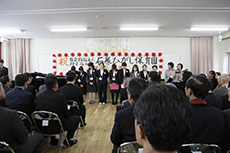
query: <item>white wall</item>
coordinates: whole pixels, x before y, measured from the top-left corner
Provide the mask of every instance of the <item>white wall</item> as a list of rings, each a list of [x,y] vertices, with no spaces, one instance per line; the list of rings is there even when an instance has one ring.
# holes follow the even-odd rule
[[[165,54],[179,54],[180,56],[180,61],[184,64],[184,68],[192,69],[191,68],[191,63],[190,42],[190,38],[182,37],[130,37],[130,51],[161,51]],[[39,59],[39,55],[50,54],[50,55],[54,52],[66,52],[81,51],[85,51],[86,43],[86,39],[84,38],[63,38],[59,39],[51,38],[49,39],[32,39],[31,42],[31,48],[30,58],[31,56],[30,65],[30,70],[31,72],[38,71],[39,63],[38,64]]]

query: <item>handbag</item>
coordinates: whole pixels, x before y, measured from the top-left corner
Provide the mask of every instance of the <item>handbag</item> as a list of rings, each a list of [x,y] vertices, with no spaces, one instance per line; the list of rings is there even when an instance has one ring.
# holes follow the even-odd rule
[[[119,84],[115,84],[114,86],[114,84],[110,84],[110,89],[113,90],[119,90]]]

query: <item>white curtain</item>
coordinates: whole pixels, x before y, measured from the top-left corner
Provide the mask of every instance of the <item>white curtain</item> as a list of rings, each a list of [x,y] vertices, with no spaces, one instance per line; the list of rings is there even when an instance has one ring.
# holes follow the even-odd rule
[[[192,61],[191,66],[192,64],[192,72],[195,74],[205,73],[206,75],[212,68],[212,38],[210,37],[194,37],[193,39],[192,37],[191,44]]]
[[[29,60],[30,54],[29,56],[30,50],[30,40],[28,39],[10,39],[8,43],[8,47],[9,63],[9,68],[10,74],[12,79],[14,79],[16,75],[22,73],[29,72],[29,66],[30,62]]]

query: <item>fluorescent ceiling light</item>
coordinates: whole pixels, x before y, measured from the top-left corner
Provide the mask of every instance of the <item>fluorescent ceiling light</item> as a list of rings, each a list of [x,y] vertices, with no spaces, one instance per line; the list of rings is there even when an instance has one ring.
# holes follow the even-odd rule
[[[22,30],[18,29],[6,28],[0,28],[0,34],[17,34],[22,33]]]
[[[85,27],[76,27],[74,28],[53,28],[49,30],[52,32],[72,32],[83,31],[87,31],[87,28]]]
[[[216,32],[228,31],[229,27],[193,27],[189,30],[194,31],[218,31]]]
[[[159,30],[159,27],[153,26],[124,26],[119,28],[121,29],[119,30],[124,31],[155,31]]]

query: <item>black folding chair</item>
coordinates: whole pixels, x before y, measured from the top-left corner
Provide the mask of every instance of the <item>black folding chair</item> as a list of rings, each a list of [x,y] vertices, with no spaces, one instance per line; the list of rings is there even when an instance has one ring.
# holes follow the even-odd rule
[[[71,109],[76,109],[80,118],[80,123],[81,121],[82,128],[84,128],[84,122],[81,114],[80,113],[80,108],[77,102],[73,100],[68,100],[67,103],[68,110],[71,111]]]
[[[70,146],[67,138],[62,124],[60,119],[57,114],[53,113],[54,112],[42,111],[36,111],[32,113],[32,118],[35,125],[38,131],[39,132],[43,134],[43,136],[59,136],[59,152],[61,152],[61,149],[63,141],[66,140],[67,144],[67,146]]]
[[[219,153],[221,152],[221,148],[217,145],[213,144],[183,144],[177,151],[177,153],[191,153],[195,152],[208,153]]]
[[[1,141],[0,142],[0,153],[15,153],[13,149],[9,146],[10,145],[5,142]]]
[[[34,130],[34,126],[31,120],[27,114],[23,112],[19,111],[17,111],[17,112],[19,116],[23,122],[25,126],[28,130],[30,133],[31,136],[32,134],[32,133],[35,129]]]
[[[117,153],[137,153],[143,148],[136,142],[138,141],[135,141],[131,142],[126,142],[120,145],[120,146],[117,151]]]

